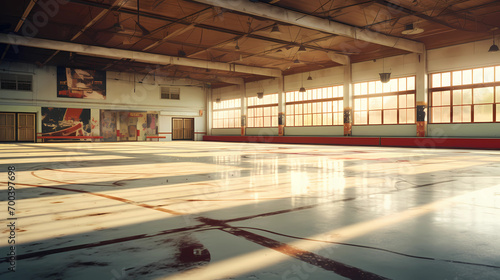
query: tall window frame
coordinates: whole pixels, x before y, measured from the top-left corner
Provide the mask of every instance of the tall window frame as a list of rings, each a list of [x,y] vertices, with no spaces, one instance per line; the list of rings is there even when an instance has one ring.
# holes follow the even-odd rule
[[[353,104],[354,102],[353,111],[354,115],[353,122],[354,125],[391,125],[416,124],[416,97],[415,76],[408,76],[406,77],[394,78],[385,84],[380,81],[373,81],[354,83],[353,86],[354,91]]]
[[[220,128],[224,129],[231,128],[241,128],[241,98],[223,100],[219,102],[215,101],[212,104],[213,111],[212,114],[212,128]]]
[[[310,89],[307,89],[305,93],[302,93],[298,91],[290,91],[285,93],[286,127],[326,126],[343,125],[343,85],[335,85],[326,87]]]
[[[271,94],[267,94],[260,98],[256,96],[251,97],[247,97],[247,128],[261,128],[278,127],[278,93],[273,93]]]
[[[434,73],[430,74],[429,85],[430,115],[429,122],[436,124],[467,123],[491,123],[500,122],[500,65],[488,66],[456,70]]]

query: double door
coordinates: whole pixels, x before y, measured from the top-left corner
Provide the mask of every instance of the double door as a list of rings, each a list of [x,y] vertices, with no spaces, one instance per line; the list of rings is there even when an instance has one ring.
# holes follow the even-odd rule
[[[0,142],[35,142],[35,113],[0,113]]]
[[[192,118],[173,118],[172,121],[172,140],[194,140],[194,119]]]

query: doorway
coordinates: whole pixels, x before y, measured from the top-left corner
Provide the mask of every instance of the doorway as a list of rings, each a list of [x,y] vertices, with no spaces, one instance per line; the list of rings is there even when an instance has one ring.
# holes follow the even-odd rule
[[[194,140],[194,118],[173,118],[172,121],[172,140]]]
[[[0,113],[0,142],[35,142],[36,129],[35,124],[35,113]]]

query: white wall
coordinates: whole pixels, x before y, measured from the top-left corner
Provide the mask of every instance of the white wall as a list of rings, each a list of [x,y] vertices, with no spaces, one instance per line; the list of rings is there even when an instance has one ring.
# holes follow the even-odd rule
[[[352,82],[354,83],[372,81],[380,79],[379,73],[386,72],[391,72],[391,78],[395,78],[415,75],[417,71],[418,59],[418,54],[407,54],[387,58],[367,61],[353,64],[352,67]]]
[[[433,137],[484,137],[488,138],[495,137],[500,137],[500,123],[480,123],[474,124],[468,123],[470,124],[428,124],[428,136]]]
[[[278,128],[246,128],[246,135],[249,136],[278,136]]]
[[[212,130],[212,135],[230,136],[240,136],[241,134],[241,128],[222,129],[218,128],[215,128],[213,129]]]
[[[0,90],[0,111],[25,112],[37,112],[37,132],[41,132],[41,107],[82,108],[91,109],[91,121],[96,120],[96,127],[92,130],[93,135],[99,135],[99,125],[100,110],[134,111],[153,112],[168,112],[170,116],[177,116],[182,117],[195,116],[195,132],[206,132],[206,96],[203,86],[196,81],[186,80],[174,80],[163,77],[136,75],[134,84],[134,75],[129,73],[107,72],[106,99],[102,100],[57,97],[57,67],[49,66],[40,68],[34,65],[19,63],[1,63],[0,70],[8,73],[27,74],[33,75],[33,91],[16,91]],[[173,86],[181,88],[180,100],[166,100],[160,99],[160,86]],[[159,129],[161,132],[164,125],[160,119]],[[200,140],[203,135],[199,134],[195,139]],[[199,110],[203,110],[203,116],[199,116]],[[140,79],[144,83],[139,83]]]
[[[398,136],[405,137],[416,137],[416,125],[367,125],[363,126],[352,126],[352,136],[389,136],[400,137]]]
[[[285,127],[284,132],[285,136],[343,136],[344,130],[343,126],[313,126],[311,127]]]
[[[500,65],[500,53],[496,52],[487,52],[492,43],[491,39],[481,41],[442,48],[430,50],[428,52],[428,72],[430,73],[447,71],[452,70],[456,70],[495,65]]]
[[[310,88],[310,89],[323,87],[335,85],[342,85],[344,82],[344,66],[337,66],[339,67],[334,67],[315,71],[311,71],[310,74],[313,79],[312,81],[307,80],[309,73],[297,74],[289,75],[284,77],[285,84],[284,89],[286,91],[295,91],[299,89],[302,85],[306,88]]]

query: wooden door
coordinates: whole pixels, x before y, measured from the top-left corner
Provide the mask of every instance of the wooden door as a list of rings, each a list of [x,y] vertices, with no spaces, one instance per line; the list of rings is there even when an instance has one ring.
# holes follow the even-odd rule
[[[183,125],[184,123],[183,132],[183,139],[186,140],[194,140],[194,119],[183,119]]]
[[[178,119],[174,118],[172,121],[172,140],[183,140],[183,119]]]
[[[194,119],[192,118],[173,118],[172,121],[172,140],[194,140]]]
[[[0,141],[14,141],[16,140],[15,133],[15,113],[0,113]]]
[[[34,142],[35,138],[35,114],[27,113],[18,113],[18,121],[17,125],[18,135],[18,141],[27,141]]]

